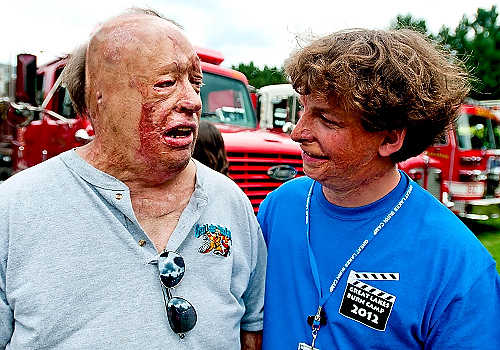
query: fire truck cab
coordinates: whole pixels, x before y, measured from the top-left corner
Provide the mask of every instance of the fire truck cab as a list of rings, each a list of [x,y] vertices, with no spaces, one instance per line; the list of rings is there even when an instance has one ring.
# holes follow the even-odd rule
[[[472,102],[462,106],[460,115],[453,127],[449,129],[441,141],[428,148],[422,155],[410,159],[400,164],[400,168],[407,172],[411,177],[446,205],[459,216],[465,219],[476,220],[486,220],[500,217],[500,125],[498,117],[489,109]]]
[[[201,89],[202,109],[202,118],[214,123],[222,133],[224,140],[229,163],[229,175],[243,190],[249,197],[255,211],[268,192],[279,186],[282,182],[303,174],[300,147],[284,133],[258,128],[254,108],[249,95],[247,78],[240,72],[220,66],[224,59],[221,53],[210,49],[196,48],[202,67],[204,85]],[[85,144],[93,138],[93,129],[88,117],[74,112],[68,92],[63,86],[59,86],[61,73],[68,59],[67,56],[37,67],[35,55],[18,55],[16,90],[15,100],[4,98],[0,103],[0,111],[3,117],[0,121],[0,154],[9,162],[4,162],[4,177],[39,163],[66,150]]]

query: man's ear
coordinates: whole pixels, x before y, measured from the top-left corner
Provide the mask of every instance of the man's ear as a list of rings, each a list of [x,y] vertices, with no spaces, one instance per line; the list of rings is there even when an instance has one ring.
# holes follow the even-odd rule
[[[406,128],[402,129],[392,130],[386,132],[386,136],[381,144],[380,144],[378,152],[381,157],[388,157],[394,153],[400,150],[403,144],[406,134]]]

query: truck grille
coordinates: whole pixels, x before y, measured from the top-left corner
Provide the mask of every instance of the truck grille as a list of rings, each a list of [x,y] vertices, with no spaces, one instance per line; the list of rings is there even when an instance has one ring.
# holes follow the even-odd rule
[[[304,175],[301,155],[296,154],[250,153],[228,152],[229,170],[229,176],[239,185],[249,198],[256,214],[260,204],[268,193],[280,186],[284,181],[275,180],[268,175],[269,168],[278,165],[288,165],[294,167],[297,171],[296,177]]]

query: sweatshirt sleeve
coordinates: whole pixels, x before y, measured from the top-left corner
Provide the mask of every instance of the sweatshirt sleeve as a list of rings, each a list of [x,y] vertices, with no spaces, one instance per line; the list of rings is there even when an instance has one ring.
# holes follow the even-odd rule
[[[243,296],[245,307],[245,313],[241,321],[241,329],[247,331],[260,331],[263,327],[263,314],[264,300],[265,278],[267,259],[267,250],[262,233],[261,229],[250,205],[249,208],[250,212],[250,229],[252,237],[251,240],[252,260],[252,270],[248,284],[248,287]]]

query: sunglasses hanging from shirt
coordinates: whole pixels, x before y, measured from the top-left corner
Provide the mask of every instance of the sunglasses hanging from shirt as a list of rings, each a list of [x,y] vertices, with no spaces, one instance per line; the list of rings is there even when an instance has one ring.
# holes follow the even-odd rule
[[[185,265],[183,257],[175,252],[169,251],[165,251],[160,254],[158,261],[159,276],[162,286],[162,291],[167,315],[170,326],[173,331],[178,334],[182,340],[186,333],[194,328],[197,321],[197,314],[192,304],[184,298],[172,296],[171,290],[179,284],[183,277],[185,272]]]

